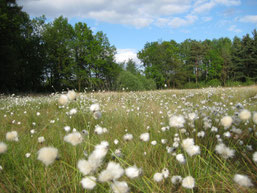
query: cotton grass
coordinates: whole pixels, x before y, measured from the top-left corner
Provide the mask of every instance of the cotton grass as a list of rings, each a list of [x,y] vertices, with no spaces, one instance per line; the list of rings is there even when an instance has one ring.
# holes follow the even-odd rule
[[[248,176],[239,174],[235,174],[233,179],[238,185],[246,187],[250,187],[253,186],[253,185],[250,178]]]
[[[113,193],[127,193],[129,192],[129,188],[127,183],[124,181],[113,181],[115,182],[111,183],[111,186]]]
[[[74,146],[78,145],[78,144],[82,143],[83,139],[82,135],[78,132],[74,132],[69,134],[64,137],[64,141],[69,143],[73,145]]]
[[[6,140],[9,141],[17,141],[15,142],[19,141],[18,136],[18,135],[17,131],[10,131],[12,132],[7,132],[6,135]]]
[[[239,118],[243,121],[249,120],[251,117],[251,112],[249,110],[245,109],[243,109],[239,114]]]
[[[97,181],[96,177],[92,176],[88,176],[83,178],[82,177],[81,183],[83,188],[85,189],[92,190],[96,185],[96,179]]]
[[[6,152],[7,150],[7,146],[4,142],[0,142],[0,154],[2,154]]]
[[[226,145],[222,143],[219,144],[215,146],[215,150],[219,155],[225,159],[231,158],[234,157],[235,151],[236,150],[231,149],[228,147],[226,147]]]
[[[231,116],[225,116],[220,120],[222,121],[220,121],[222,126],[226,129],[230,127],[232,124],[233,120]]]
[[[116,180],[120,178],[124,173],[124,169],[121,167],[119,163],[116,163],[112,161],[108,163],[107,168],[100,173],[99,178],[98,178],[100,182],[108,182],[112,180]]]
[[[189,176],[185,177],[182,181],[182,186],[185,188],[189,189],[193,189],[195,186],[195,181],[193,177],[192,176]]]
[[[61,95],[58,100],[58,103],[61,105],[66,105],[68,103],[69,99],[66,95]]]
[[[44,163],[47,167],[48,166],[53,163],[56,159],[58,155],[58,149],[57,149],[53,147],[45,147],[41,148],[38,152],[38,156],[37,159]]]

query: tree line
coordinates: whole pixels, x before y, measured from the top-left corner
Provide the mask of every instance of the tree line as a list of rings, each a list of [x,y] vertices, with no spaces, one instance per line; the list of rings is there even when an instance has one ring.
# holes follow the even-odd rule
[[[38,92],[46,91],[50,92],[65,89],[77,89],[78,91],[89,90],[141,90],[160,89],[165,87],[172,88],[184,88],[185,86],[192,87],[207,82],[219,83],[224,86],[230,82],[243,82],[256,81],[257,74],[257,34],[255,29],[252,37],[248,34],[241,39],[236,36],[233,41],[227,38],[221,38],[217,40],[207,40],[203,41],[187,40],[179,44],[173,40],[169,41],[162,41],[146,43],[143,49],[138,52],[138,58],[142,61],[143,70],[139,70],[134,61],[130,59],[125,63],[117,63],[114,57],[116,53],[116,48],[109,41],[106,35],[102,31],[94,32],[88,27],[86,23],[79,22],[73,25],[69,24],[68,19],[61,16],[55,19],[51,22],[46,22],[45,16],[31,19],[27,13],[22,11],[22,7],[18,6],[15,0],[4,0],[0,2],[0,58],[0,92],[25,92],[29,91]]]

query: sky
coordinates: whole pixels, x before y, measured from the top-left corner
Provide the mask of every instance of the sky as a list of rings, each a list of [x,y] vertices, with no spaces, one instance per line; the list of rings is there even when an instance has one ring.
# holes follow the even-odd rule
[[[248,33],[250,34],[257,26],[257,0],[18,0],[17,3],[23,7],[23,11],[27,12],[31,18],[43,15],[50,21],[61,15],[68,18],[69,23],[73,25],[78,22],[86,22],[93,32],[102,31],[106,34],[111,44],[116,47],[117,53],[115,57],[117,62],[127,61],[131,57],[137,64],[141,63],[137,57],[137,52],[143,49],[147,42],[174,40],[179,43],[187,39],[203,40],[224,37],[232,38],[235,36],[241,37]]]

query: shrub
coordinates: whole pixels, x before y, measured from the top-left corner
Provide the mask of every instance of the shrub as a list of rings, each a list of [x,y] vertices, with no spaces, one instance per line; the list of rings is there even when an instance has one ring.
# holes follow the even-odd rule
[[[144,86],[143,84],[137,76],[132,74],[131,72],[126,71],[122,71],[119,75],[116,84],[118,86],[116,86],[118,90],[122,90],[124,87],[126,90],[133,91],[144,90]]]

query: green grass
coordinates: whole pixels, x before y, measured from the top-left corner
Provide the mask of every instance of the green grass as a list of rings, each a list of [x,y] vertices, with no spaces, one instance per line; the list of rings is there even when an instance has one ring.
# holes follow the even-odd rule
[[[128,183],[131,192],[204,192],[257,192],[256,186],[257,176],[257,164],[253,162],[252,155],[257,149],[257,129],[252,119],[246,123],[242,122],[235,126],[244,132],[239,136],[234,135],[228,139],[223,137],[224,130],[218,121],[226,114],[233,116],[237,109],[233,108],[237,103],[243,104],[245,108],[252,112],[257,111],[257,86],[249,87],[223,88],[192,89],[188,90],[171,90],[144,92],[128,92],[80,93],[76,100],[71,102],[64,108],[59,108],[57,101],[59,95],[36,97],[13,97],[1,96],[0,101],[0,140],[8,145],[7,153],[0,154],[0,164],[3,168],[0,172],[0,192],[103,192],[111,192],[110,184],[97,182],[97,186],[91,191],[85,191],[80,183],[83,176],[77,168],[77,161],[85,157],[82,151],[86,150],[90,154],[93,150],[95,145],[104,140],[108,141],[110,145],[108,153],[101,168],[93,175],[97,177],[101,170],[105,168],[109,161],[119,162],[123,168],[135,165],[143,170],[142,175],[135,179],[130,179],[124,175],[120,180]],[[186,158],[186,163],[182,166],[173,155],[167,153],[166,146],[172,146],[175,133],[178,133],[181,140],[188,137],[194,138],[195,144],[200,146],[201,154],[190,157],[181,147],[177,148],[176,153],[183,153]],[[187,121],[185,125],[187,135],[174,127],[162,133],[161,127],[170,125],[168,114],[182,114],[186,115],[191,112],[197,112],[199,119],[194,122],[195,127],[191,128]],[[55,161],[52,165],[45,167],[37,158],[37,153],[40,147],[51,146],[58,148],[60,159]],[[89,130],[89,135],[84,138],[83,142],[75,147],[63,140],[66,133],[63,128],[67,125],[80,131],[84,129]],[[221,136],[225,144],[236,151],[235,157],[225,160],[214,152],[217,142],[216,134]],[[171,182],[172,175],[179,175],[183,177],[190,175],[195,179],[196,187],[192,190],[185,189],[180,185],[175,186]],[[233,176],[238,173],[250,176],[255,186],[250,188],[239,187],[233,180]],[[99,120],[95,120],[89,110],[90,105],[96,102],[100,104],[103,117]],[[160,172],[164,168],[168,168],[170,173],[168,178],[159,183],[153,181],[153,176],[156,172]],[[206,116],[212,121],[212,125],[219,129],[218,133],[213,133],[208,129],[203,128],[203,120]],[[5,136],[7,132],[13,130],[17,131],[19,135],[19,142],[6,141]],[[108,133],[96,135],[93,130],[97,124],[108,129]],[[150,142],[143,142],[139,140],[140,133],[150,132]],[[132,141],[123,141],[123,135],[127,133],[131,133],[134,137]],[[120,147],[123,157],[113,157],[112,153]],[[75,108],[79,111],[71,117],[66,114],[71,108]],[[197,132],[205,130],[205,138],[197,138]],[[43,144],[39,144],[36,139],[43,135],[46,140]],[[212,113],[210,107],[217,107],[220,114]],[[168,144],[162,144],[160,139],[168,139]],[[246,145],[252,145],[253,151],[247,150]],[[153,140],[157,140],[157,146],[150,145]],[[114,139],[120,140],[118,146],[113,143]],[[31,136],[30,129],[35,129],[36,133]],[[32,153],[29,158],[24,157],[27,152]],[[249,132],[247,128],[253,128],[253,132]],[[243,145],[239,145],[239,139],[243,141]],[[49,122],[55,120],[54,124]],[[41,113],[37,117],[37,112]]]

